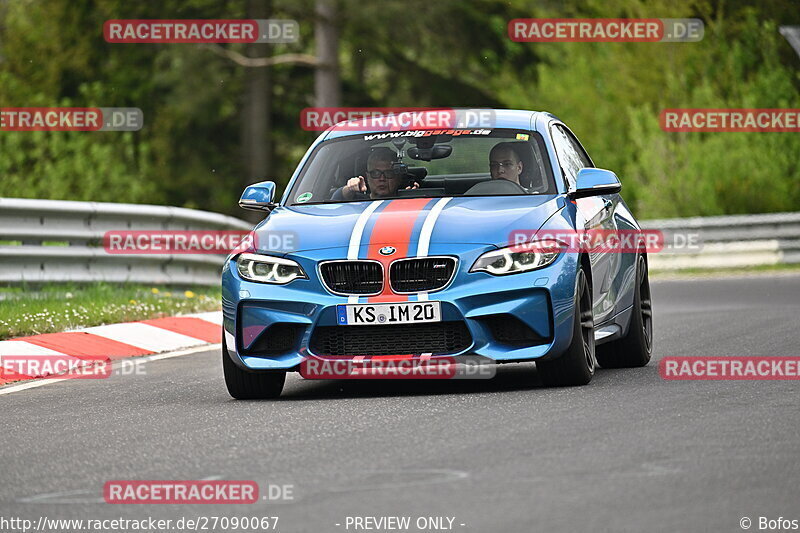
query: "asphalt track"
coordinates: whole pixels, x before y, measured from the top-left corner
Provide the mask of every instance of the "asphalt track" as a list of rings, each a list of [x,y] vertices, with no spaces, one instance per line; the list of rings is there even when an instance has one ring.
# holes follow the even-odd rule
[[[506,365],[493,381],[425,382],[308,382],[292,375],[279,401],[237,402],[226,395],[218,350],[147,363],[146,375],[66,381],[0,396],[0,517],[49,518],[170,518],[208,516],[279,516],[278,532],[345,532],[346,516],[411,516],[454,516],[453,531],[506,532],[559,531],[741,531],[740,518],[749,517],[758,531],[758,517],[800,519],[800,398],[797,381],[666,382],[659,377],[656,361],[666,355],[697,356],[723,355],[800,356],[800,275],[741,278],[663,281],[653,283],[656,354],[648,368],[599,371],[589,387],[562,389],[541,388],[533,365]],[[233,506],[109,505],[101,500],[104,482],[117,479],[201,479],[205,478],[256,480],[263,490],[268,483],[294,485],[294,500]]]

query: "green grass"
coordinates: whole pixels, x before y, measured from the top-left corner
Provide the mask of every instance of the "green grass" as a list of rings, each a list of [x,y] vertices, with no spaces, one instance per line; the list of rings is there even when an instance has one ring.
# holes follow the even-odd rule
[[[82,285],[49,285],[37,287],[0,287],[0,340],[22,336],[71,330],[84,327],[220,309],[220,291],[219,287],[182,288],[154,287],[138,285],[116,285],[99,283]]]
[[[728,275],[732,276],[763,273],[778,272],[796,272],[800,273],[800,264],[775,264],[773,265],[761,265],[749,267],[720,268],[714,269],[691,268],[676,270],[650,270],[650,277],[654,279],[674,277],[720,277]]]

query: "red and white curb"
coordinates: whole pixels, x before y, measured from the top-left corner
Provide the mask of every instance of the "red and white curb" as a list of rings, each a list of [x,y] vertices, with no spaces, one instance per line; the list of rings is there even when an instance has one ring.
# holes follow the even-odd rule
[[[0,341],[0,361],[4,357],[56,357],[68,359],[77,366],[92,364],[97,361],[112,361],[128,357],[148,355],[219,343],[222,332],[222,314],[218,311],[179,316],[153,319],[143,321],[97,326],[71,332],[45,334]],[[3,369],[0,374],[0,386],[10,383],[52,376],[46,372],[29,375],[17,373],[11,370]]]

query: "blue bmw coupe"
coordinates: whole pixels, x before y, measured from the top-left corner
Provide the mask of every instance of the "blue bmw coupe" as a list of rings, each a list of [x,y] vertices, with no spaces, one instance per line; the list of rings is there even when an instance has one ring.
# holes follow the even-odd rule
[[[566,125],[550,113],[494,109],[490,128],[358,130],[338,124],[320,135],[303,157],[279,201],[275,199],[275,183],[263,182],[246,187],[239,204],[243,208],[261,210],[267,217],[254,228],[251,245],[228,256],[222,272],[223,336],[222,358],[227,389],[235,399],[273,398],[281,394],[287,371],[298,371],[307,358],[369,359],[401,355],[434,360],[441,358],[477,357],[492,363],[535,362],[540,381],[549,386],[587,385],[598,367],[633,367],[647,365],[652,351],[651,303],[646,252],[575,247],[564,236],[585,231],[636,232],[641,229],[619,194],[621,183],[613,172],[596,168],[586,151]]]

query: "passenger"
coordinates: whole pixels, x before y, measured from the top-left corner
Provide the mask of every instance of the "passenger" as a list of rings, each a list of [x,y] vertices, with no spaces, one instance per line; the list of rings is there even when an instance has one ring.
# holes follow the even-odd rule
[[[494,146],[490,152],[489,158],[490,162],[489,166],[492,179],[505,179],[520,185],[520,177],[523,171],[523,164],[518,155],[509,142],[501,142]]]

